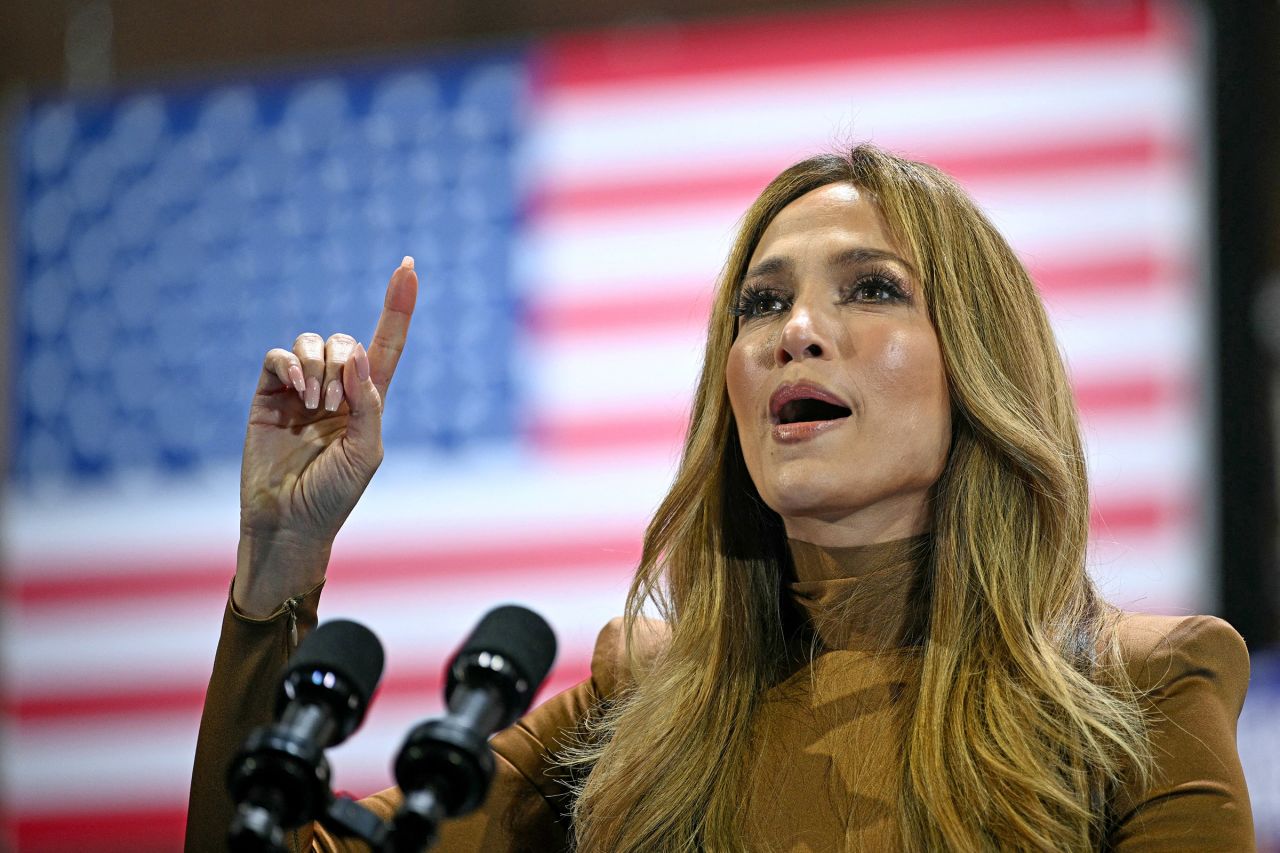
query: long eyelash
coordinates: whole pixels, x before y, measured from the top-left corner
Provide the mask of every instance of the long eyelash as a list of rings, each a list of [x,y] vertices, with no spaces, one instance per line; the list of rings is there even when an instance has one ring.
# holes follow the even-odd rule
[[[909,293],[898,275],[888,268],[882,268],[860,276],[852,284],[846,293],[846,298],[850,298],[866,285],[873,284],[883,287],[890,292],[894,300],[905,300],[909,298]]]
[[[785,294],[775,288],[746,285],[740,289],[733,305],[729,309],[730,315],[739,318],[756,316],[758,306],[763,299],[785,299]]]
[[[765,301],[786,301],[787,294],[773,287],[767,286],[744,285],[740,290],[734,302],[729,309],[730,315],[737,318],[749,318],[761,315],[760,304]],[[859,276],[846,290],[843,298],[849,302],[865,286],[873,284],[886,289],[893,301],[906,301],[910,299],[910,293],[896,272],[888,268],[880,268]]]

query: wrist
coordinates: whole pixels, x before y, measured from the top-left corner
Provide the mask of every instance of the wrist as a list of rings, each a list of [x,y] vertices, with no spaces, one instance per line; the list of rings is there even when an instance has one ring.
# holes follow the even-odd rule
[[[242,613],[253,618],[263,618],[277,611],[284,601],[312,589],[324,579],[331,551],[332,542],[322,542],[279,534],[264,535],[242,530],[238,546],[236,575],[232,595],[234,606]]]

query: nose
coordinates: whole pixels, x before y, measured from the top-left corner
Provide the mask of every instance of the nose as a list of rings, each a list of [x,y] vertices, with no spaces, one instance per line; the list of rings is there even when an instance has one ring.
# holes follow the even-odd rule
[[[833,344],[824,326],[823,317],[810,306],[798,302],[792,308],[781,330],[775,349],[775,362],[779,367],[795,360],[802,360],[810,358],[829,358],[833,352]]]

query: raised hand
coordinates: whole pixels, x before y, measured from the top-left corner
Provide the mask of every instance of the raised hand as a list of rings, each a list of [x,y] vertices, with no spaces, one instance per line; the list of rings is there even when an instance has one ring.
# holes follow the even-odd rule
[[[382,460],[381,422],[384,400],[406,339],[418,287],[412,258],[406,257],[388,284],[383,310],[367,350],[350,335],[338,333],[325,340],[315,333],[300,334],[289,351],[278,347],[267,352],[250,410],[241,475],[241,533],[234,593],[236,607],[250,616],[263,616],[275,611],[285,599],[305,591],[323,579],[333,541]]]

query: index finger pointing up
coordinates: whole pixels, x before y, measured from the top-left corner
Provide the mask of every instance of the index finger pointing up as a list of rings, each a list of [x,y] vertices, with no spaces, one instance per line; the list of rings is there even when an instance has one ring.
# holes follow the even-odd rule
[[[416,302],[418,281],[412,256],[405,256],[400,266],[391,276],[385,296],[383,309],[368,349],[371,378],[383,399],[405,345],[411,318]]]

